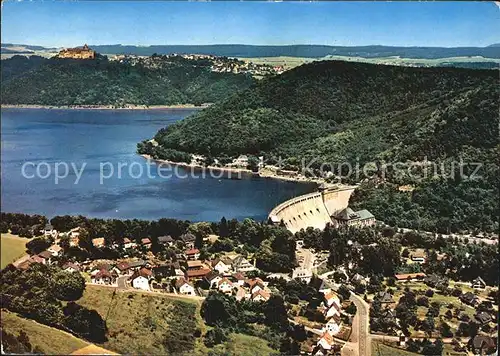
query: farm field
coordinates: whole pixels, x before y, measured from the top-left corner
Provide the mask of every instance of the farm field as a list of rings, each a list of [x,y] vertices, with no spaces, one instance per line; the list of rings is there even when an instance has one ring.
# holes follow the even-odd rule
[[[26,249],[25,247],[26,243],[30,241],[30,239],[18,237],[9,233],[2,233],[0,238],[1,250],[1,259],[0,268],[3,268],[9,264],[13,262],[19,258],[24,255]]]

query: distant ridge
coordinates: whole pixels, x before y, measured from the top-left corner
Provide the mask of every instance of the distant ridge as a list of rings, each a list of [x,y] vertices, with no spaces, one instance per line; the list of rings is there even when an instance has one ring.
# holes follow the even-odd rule
[[[173,53],[184,54],[209,54],[218,56],[239,57],[275,57],[282,56],[297,57],[320,58],[331,55],[372,58],[398,56],[403,58],[424,59],[431,59],[470,56],[480,56],[490,58],[500,58],[500,44],[494,44],[484,47],[406,47],[375,45],[365,46],[339,46],[317,45],[253,45],[231,44],[196,45],[157,45],[145,46],[112,44],[110,45],[90,45],[96,52],[107,54],[132,54],[136,55],[169,54]],[[39,46],[3,43],[1,48],[6,48],[14,46],[18,47],[22,46],[31,50],[51,50],[55,48],[46,48]]]

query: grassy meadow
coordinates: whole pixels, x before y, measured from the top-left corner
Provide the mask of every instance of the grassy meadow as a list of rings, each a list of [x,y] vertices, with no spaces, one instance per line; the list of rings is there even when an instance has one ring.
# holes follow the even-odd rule
[[[165,354],[178,355],[191,353],[195,350],[196,341],[200,334],[199,301],[146,293],[130,292],[115,292],[114,288],[87,286],[84,296],[77,303],[98,311],[101,316],[106,319],[108,330],[108,341],[99,346],[121,353],[138,354]]]
[[[18,336],[21,330],[28,334],[29,340],[33,347],[36,347],[45,354],[69,354],[77,350],[90,345],[89,343],[63,331],[37,323],[35,321],[23,318],[14,313],[3,310],[2,311],[1,325],[4,330],[13,335]]]

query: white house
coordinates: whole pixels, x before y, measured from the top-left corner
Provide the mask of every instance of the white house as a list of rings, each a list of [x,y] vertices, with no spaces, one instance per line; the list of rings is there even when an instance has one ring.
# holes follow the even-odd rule
[[[248,163],[248,157],[245,155],[240,155],[238,158],[234,159],[231,165],[234,166],[243,167],[247,167]]]
[[[330,283],[325,279],[323,279],[320,286],[318,290],[319,292],[324,294],[324,295],[329,293],[332,291],[332,287]]]
[[[194,248],[190,249],[189,249],[184,252],[184,257],[188,260],[192,261],[194,260],[198,260],[200,255],[200,251],[198,249]]]
[[[232,282],[230,281],[226,278],[222,278],[217,284],[218,285],[218,289],[220,292],[227,293],[231,293],[234,287]]]
[[[232,269],[231,262],[231,260],[224,258],[222,259],[216,259],[212,261],[212,267],[219,272],[219,273],[224,275],[230,273]]]
[[[175,243],[174,239],[169,235],[165,236],[162,236],[158,237],[158,243],[162,245],[171,246]]]
[[[238,272],[234,274],[233,273],[232,277],[235,282],[241,287],[243,287],[246,281],[246,278],[242,273]]]
[[[131,283],[133,288],[140,289],[148,291],[150,290],[150,287],[149,282],[152,277],[152,271],[148,269],[143,267],[144,268],[141,268],[137,271],[130,277]]]
[[[232,268],[237,272],[245,272],[252,271],[256,269],[247,259],[240,255],[238,256],[232,260]]]
[[[136,247],[137,244],[129,239],[130,238],[124,238],[123,243],[124,241],[124,248],[127,249],[133,248]]]
[[[292,273],[292,279],[298,278],[298,279],[307,282],[305,283],[309,283],[311,281],[312,277],[312,271],[302,268],[299,267],[299,268],[294,269]]]
[[[194,287],[186,281],[186,279],[182,277],[178,278],[175,284],[176,288],[180,294],[188,295],[192,295],[193,297],[195,294],[196,296]]]
[[[324,333],[318,342],[318,346],[320,346],[325,350],[331,350],[333,345],[334,345],[334,340],[332,336],[332,335],[327,332],[324,332]]]
[[[478,277],[474,279],[471,284],[471,287],[477,289],[484,289],[486,287],[486,283],[485,282],[481,277]]]
[[[324,297],[326,306],[329,307],[334,304],[335,304],[340,308],[341,303],[339,297],[333,292],[328,292],[330,293],[326,293]]]
[[[324,313],[325,319],[331,318],[336,316],[340,316],[340,307],[335,303],[333,303],[329,308],[325,309]]]
[[[79,244],[79,240],[80,234],[79,229],[80,231],[80,227],[76,227],[76,228],[71,229],[68,234],[70,240],[69,243],[71,247],[78,246]]]
[[[341,322],[340,316],[336,315],[335,315],[328,320],[323,329],[323,331],[327,332],[331,335],[335,335],[340,332]]]
[[[214,288],[213,287],[218,285],[219,281],[223,280],[222,279],[222,277],[217,271],[213,270],[207,274],[204,278],[209,284],[210,288]]]
[[[59,256],[60,252],[62,251],[62,247],[61,247],[58,245],[52,245],[46,250],[49,251],[55,258],[55,256]]]
[[[139,275],[132,279],[132,287],[136,289],[139,289],[148,291],[150,290],[149,283],[149,279],[145,277]]]
[[[56,238],[58,235],[57,229],[56,231],[51,224],[46,224],[45,227],[42,232],[43,232],[45,237],[51,237]]]

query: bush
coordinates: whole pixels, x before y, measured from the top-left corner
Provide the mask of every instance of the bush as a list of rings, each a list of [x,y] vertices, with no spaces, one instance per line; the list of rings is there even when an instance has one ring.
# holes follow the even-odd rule
[[[208,347],[212,347],[216,345],[220,344],[228,340],[228,332],[224,329],[217,326],[206,333],[204,340],[204,344]]]

